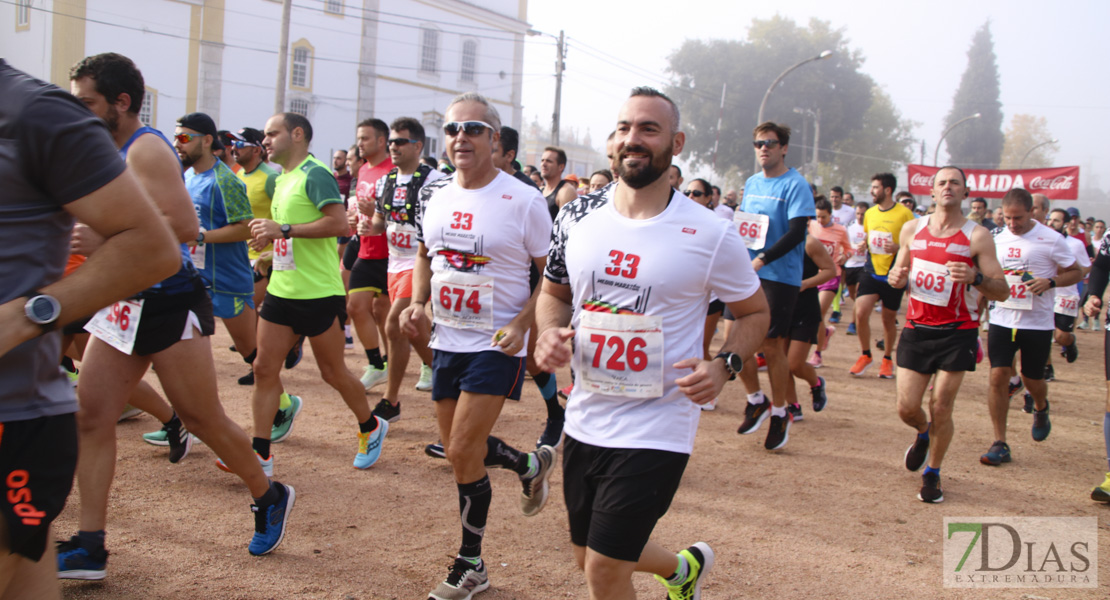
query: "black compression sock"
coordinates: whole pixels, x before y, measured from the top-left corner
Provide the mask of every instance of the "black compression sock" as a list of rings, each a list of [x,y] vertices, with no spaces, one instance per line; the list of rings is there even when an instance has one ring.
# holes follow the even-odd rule
[[[473,557],[480,557],[482,543],[492,496],[490,482],[488,475],[475,482],[464,484],[457,484],[458,490],[460,515],[462,523],[462,541],[458,554],[462,556]]]
[[[498,438],[491,436],[487,438],[487,454],[484,460],[485,466],[505,468],[513,471],[520,475],[526,474],[529,468],[529,461],[528,454],[519,451],[505,443]]]
[[[383,358],[380,352],[380,348],[376,347],[376,348],[365,350],[366,355],[369,362],[369,365],[379,370],[384,368],[384,363]]]
[[[252,437],[252,448],[264,459],[270,459],[271,444],[271,440],[266,438]]]

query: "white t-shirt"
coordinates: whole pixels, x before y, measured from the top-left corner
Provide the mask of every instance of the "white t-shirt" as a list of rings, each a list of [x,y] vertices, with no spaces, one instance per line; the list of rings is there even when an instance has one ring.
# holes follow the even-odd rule
[[[391,211],[385,210],[382,196],[388,176],[388,172],[375,183],[373,197],[376,203],[376,212],[385,218],[387,244],[389,252],[388,273],[399,273],[414,269],[418,248],[416,229],[415,225],[400,218],[395,221]],[[404,175],[398,172],[391,205],[396,211],[404,210],[407,203],[408,183],[412,180],[413,174]],[[433,169],[428,174],[424,186],[446,176],[440,171]],[[415,209],[417,199],[413,199],[411,203]]]
[[[734,216],[734,209],[724,204],[720,204],[713,210],[720,218],[725,219],[731,222]]]
[[[998,259],[1002,266],[1011,290],[1011,298],[1008,303],[1031,299],[1030,309],[1022,310],[1006,307],[996,301],[990,312],[990,323],[1001,327],[1031,330],[1054,330],[1054,314],[1055,290],[1051,289],[1038,296],[1024,289],[1020,281],[1036,278],[1051,278],[1056,276],[1059,268],[1065,268],[1075,264],[1076,260],[1063,236],[1039,222],[1034,222],[1034,227],[1020,237],[1016,235],[1007,227],[1002,228],[994,238]]]
[[[832,219],[835,224],[841,225],[847,228],[852,223],[855,221],[855,208],[843,203],[839,209],[834,208],[831,212]]]
[[[1067,236],[1065,240],[1075,259],[1081,268],[1089,268],[1091,265],[1091,261],[1086,252],[1086,248],[1081,239],[1073,237]],[[1072,285],[1056,289],[1056,295],[1078,296],[1078,284],[1072,284]]]
[[[430,344],[433,349],[455,352],[501,351],[490,344],[495,332],[519,314],[530,298],[529,271],[533,258],[545,257],[549,248],[552,224],[546,201],[537,190],[500,171],[491,183],[478,190],[463,189],[451,175],[421,188],[417,217],[417,239],[424,244],[430,257],[433,280],[429,304],[437,317]],[[473,327],[465,328],[444,325],[442,320],[452,315],[473,319]],[[515,356],[526,356],[526,344]]]
[[[680,392],[675,380],[692,372],[671,366],[682,359],[702,357],[705,311],[712,293],[725,302],[742,301],[761,291],[760,280],[745,257],[746,248],[735,227],[676,191],[664,212],[650,219],[634,220],[622,216],[610,202],[615,187],[576,199],[564,207],[557,217],[545,276],[555,282],[570,285],[573,295],[572,325],[576,330],[574,364],[604,369],[615,377],[659,373],[661,395],[635,397],[589,391],[578,380],[567,402],[565,431],[577,440],[601,447],[655,449],[688,454],[692,451],[701,410]],[[584,325],[600,315],[604,318],[656,323],[661,349],[635,367],[632,341],[626,341],[628,350],[623,357],[616,352],[622,345]],[[587,376],[580,368],[579,380]]]
[[[865,266],[867,258],[867,249],[861,250],[856,246],[866,240],[866,233],[862,225],[854,220],[854,211],[853,213],[853,219],[847,227],[849,242],[852,248],[850,256],[843,267],[848,268],[857,268]]]

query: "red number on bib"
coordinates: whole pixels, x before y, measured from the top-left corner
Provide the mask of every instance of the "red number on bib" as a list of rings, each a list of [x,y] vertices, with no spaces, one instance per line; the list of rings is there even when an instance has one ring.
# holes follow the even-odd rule
[[[411,246],[411,236],[412,235],[400,232],[392,232],[390,238],[390,244],[396,247],[409,249]]]
[[[468,298],[464,299],[466,295],[466,291],[459,288],[451,288],[444,286],[440,288],[440,303],[445,309],[455,312],[461,312],[464,306],[477,314],[481,312],[481,305],[479,299],[479,294],[477,290],[472,291]],[[453,293],[457,298],[452,298]]]
[[[938,292],[943,292],[945,289],[945,277],[942,275],[936,275],[932,273],[928,273],[923,271],[918,271],[915,281],[917,287],[928,289]]]
[[[288,240],[283,238],[284,239],[274,239],[274,253],[278,256],[285,257],[288,253]]]
[[[1022,299],[1026,298],[1026,286],[1023,284],[1015,284],[1010,287],[1010,294],[1012,298]]]
[[[130,308],[129,306],[115,303],[106,319],[110,322],[115,322],[121,331],[126,331],[130,324],[129,320]]]
[[[739,227],[739,234],[743,237],[747,237],[756,238],[760,236],[761,226],[759,223],[754,223],[742,222]]]
[[[614,371],[623,371],[627,368],[635,372],[643,371],[647,365],[647,356],[643,349],[646,345],[646,341],[639,337],[632,338],[627,344],[627,354],[624,340],[618,336],[607,337],[601,334],[592,334],[589,341],[597,346],[592,361],[592,366],[600,369],[603,351],[607,347],[614,350],[605,364],[606,369]],[[623,356],[627,362],[622,361]]]

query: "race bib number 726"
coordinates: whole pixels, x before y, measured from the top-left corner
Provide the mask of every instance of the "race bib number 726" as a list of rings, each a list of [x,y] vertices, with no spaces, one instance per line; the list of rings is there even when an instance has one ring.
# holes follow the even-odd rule
[[[655,398],[663,395],[663,337],[661,316],[625,315],[588,311],[582,313],[576,335],[576,371],[585,390],[596,393],[637,398]]]

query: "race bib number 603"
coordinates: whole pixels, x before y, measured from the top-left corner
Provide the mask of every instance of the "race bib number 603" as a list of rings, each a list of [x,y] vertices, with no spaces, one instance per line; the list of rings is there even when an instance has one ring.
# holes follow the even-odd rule
[[[663,355],[664,349],[661,316],[625,315],[597,312],[582,312],[576,335],[575,365],[580,383],[589,392],[638,398],[655,398],[663,395]]]

